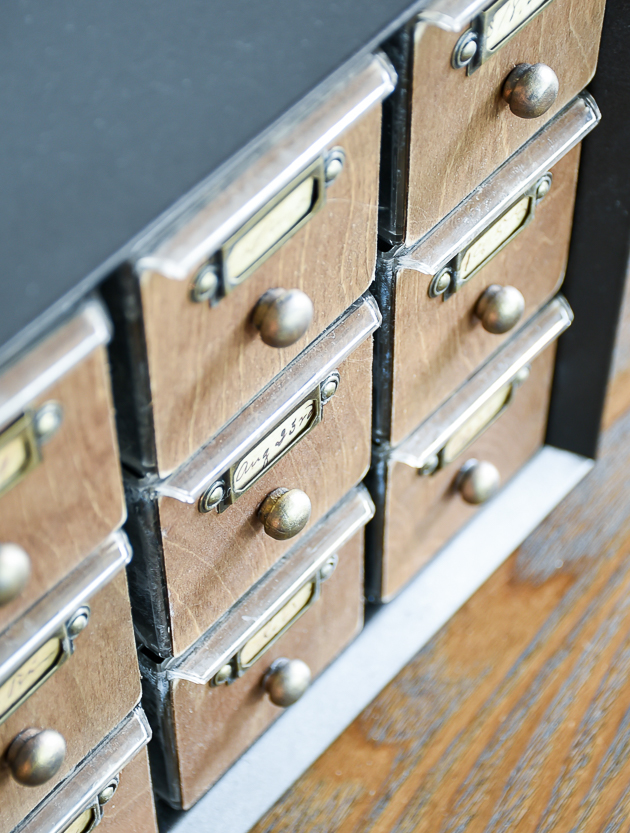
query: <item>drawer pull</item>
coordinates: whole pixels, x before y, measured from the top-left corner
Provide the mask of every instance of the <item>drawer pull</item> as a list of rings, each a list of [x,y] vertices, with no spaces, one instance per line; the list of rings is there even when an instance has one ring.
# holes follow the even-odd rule
[[[30,728],[24,730],[14,738],[6,753],[6,758],[13,778],[19,783],[26,786],[40,786],[53,778],[62,766],[66,751],[66,742],[61,734],[51,729],[43,729]]]
[[[496,467],[488,462],[469,459],[460,469],[455,482],[456,487],[465,501],[470,504],[477,505],[484,503],[494,496],[498,492],[500,485],[500,474]]]
[[[2,543],[0,547],[0,607],[9,603],[18,597],[27,585],[31,570],[30,558],[24,549],[15,543]]]
[[[273,704],[280,707],[287,707],[297,702],[309,687],[311,680],[311,671],[306,663],[298,659],[279,658],[273,662],[263,678],[262,684],[270,699]]]
[[[527,119],[537,118],[543,115],[550,109],[557,99],[559,88],[558,78],[553,70],[542,62],[532,65],[524,63],[516,66],[507,77],[503,85],[502,96],[509,106],[512,113],[520,118]]]
[[[309,521],[311,513],[311,501],[303,491],[295,489],[278,488],[269,493],[258,508],[258,516],[262,523],[266,534],[277,540],[286,540],[292,538],[301,532]]]
[[[263,342],[270,346],[280,348],[293,345],[305,334],[313,320],[313,305],[309,297],[302,291],[296,289],[288,290],[281,288],[267,290],[259,300],[254,309],[252,319],[254,325],[259,331]]]
[[[519,290],[514,287],[491,284],[483,293],[478,300],[475,310],[475,314],[481,321],[482,325],[487,332],[494,334],[504,334],[513,328],[520,320],[523,314],[525,305],[523,296]]]

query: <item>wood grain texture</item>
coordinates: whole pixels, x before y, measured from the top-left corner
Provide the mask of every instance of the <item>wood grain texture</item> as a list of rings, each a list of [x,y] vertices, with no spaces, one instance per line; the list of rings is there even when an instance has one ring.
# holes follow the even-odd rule
[[[314,676],[320,673],[360,630],[363,619],[363,535],[360,531],[340,550],[338,566],[332,576],[323,584],[321,597],[240,679],[228,687],[209,687],[178,680],[173,683],[172,698],[184,808],[190,807],[283,711],[273,705],[261,686],[261,680],[273,661],[279,657],[300,658],[308,664]]]
[[[519,328],[557,291],[564,277],[569,245],[580,150],[577,146],[553,167],[553,186],[546,198],[540,203],[530,224],[521,232],[458,292],[447,301],[429,297],[428,290],[432,277],[410,270],[402,270],[396,279],[392,427],[392,444],[397,445],[428,416],[516,331],[502,335],[488,334],[474,312],[477,301],[490,284],[513,285],[524,295],[526,306]]]
[[[410,147],[410,165],[406,240],[407,246],[419,239],[510,156],[587,85],[595,71],[605,0],[555,0],[469,78],[463,70],[454,70],[450,64],[452,53],[459,36],[431,26],[417,29],[414,55]],[[541,118],[526,120],[513,115],[501,95],[504,80],[516,64],[544,62],[557,73],[560,91],[555,105]]]
[[[35,407],[48,400],[56,400],[63,406],[64,418],[60,430],[42,449],[43,461],[12,489],[0,498],[0,540],[20,544],[31,557],[32,571],[27,587],[16,600],[0,609],[0,631],[53,587],[113,531],[121,525],[126,515],[115,431],[106,348],[99,348],[34,403]]]
[[[630,684],[630,523],[627,497],[630,486],[630,415],[626,414],[605,433],[602,456],[595,468],[308,771],[251,833],[260,833],[498,833],[624,833],[630,828],[630,738],[627,694]]]
[[[113,798],[104,809],[104,814],[99,826],[99,833],[157,833],[157,826],[147,751],[146,748],[139,752],[120,774],[119,786]]]
[[[602,421],[602,427],[605,429],[630,408],[630,269],[626,276],[626,280],[614,351]]]
[[[372,342],[369,338],[339,366],[341,382],[336,395],[326,404],[322,421],[267,473],[223,513],[200,514],[197,508],[169,498],[160,498],[159,507],[174,654],[179,655],[200,636],[298,540],[299,536],[287,541],[277,541],[266,535],[257,516],[257,509],[266,495],[278,487],[303,489],[312,501],[312,515],[306,531],[342,498],[366,474],[370,457]]]
[[[0,728],[0,833],[8,833],[29,812],[111,731],[117,726],[139,701],[141,690],[125,573],[121,573],[90,601],[91,615],[87,629],[76,638],[74,653],[58,671],[19,708]],[[4,756],[13,738],[28,727],[51,728],[60,732],[66,740],[67,750],[65,761],[57,776],[45,785],[36,788],[21,786],[11,778]]]
[[[374,109],[335,142],[346,150],[346,164],[340,177],[328,188],[326,205],[242,285],[215,307],[190,302],[188,284],[153,275],[141,287],[151,384],[159,475],[164,476],[196,451],[321,332],[371,285],[375,263],[380,135],[380,108]],[[264,292],[273,287],[304,290],[312,300],[315,310],[312,324],[305,335],[293,347],[278,349],[265,345],[249,319],[255,305]]]
[[[555,353],[555,344],[533,362],[529,379],[521,388],[517,389],[513,400],[500,418],[477,440],[452,463],[428,478],[420,476],[416,470],[402,463],[393,463],[390,470],[386,500],[385,538],[383,552],[383,599],[389,599],[399,591],[477,511],[478,507],[466,503],[454,487],[457,472],[465,461],[473,458],[493,463],[500,472],[502,483],[507,482],[541,445],[544,440]]]

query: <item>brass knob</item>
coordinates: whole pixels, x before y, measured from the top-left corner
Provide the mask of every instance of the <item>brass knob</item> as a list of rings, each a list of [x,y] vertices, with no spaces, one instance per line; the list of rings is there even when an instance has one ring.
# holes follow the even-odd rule
[[[464,500],[468,503],[476,505],[484,503],[491,498],[498,492],[500,485],[500,473],[494,465],[488,462],[470,459],[461,467],[456,480],[456,487]]]
[[[288,540],[301,532],[309,521],[311,513],[311,501],[303,491],[295,489],[278,488],[269,493],[258,508],[258,516],[264,527],[266,534],[277,540]]]
[[[503,334],[512,329],[519,321],[523,315],[525,304],[523,296],[519,290],[514,287],[492,284],[481,295],[476,304],[475,313],[481,321],[482,325],[487,332],[494,334]]]
[[[269,695],[271,702],[280,707],[287,707],[298,701],[308,688],[311,681],[311,673],[307,664],[301,660],[295,659],[279,658],[273,662],[263,678],[263,687]]]
[[[7,750],[6,759],[13,777],[18,783],[27,786],[38,786],[44,784],[55,776],[63,764],[66,751],[66,744],[62,735],[51,729],[28,728],[16,736]]]
[[[253,324],[259,331],[263,342],[270,346],[280,348],[293,345],[305,334],[313,320],[313,305],[309,297],[303,292],[297,289],[289,290],[278,288],[269,290],[263,294],[255,306],[252,317]]]
[[[538,118],[548,111],[556,101],[559,90],[559,83],[555,72],[548,66],[542,63],[532,65],[525,63],[516,66],[507,77],[503,85],[502,96],[509,106],[513,114],[524,119]]]
[[[31,570],[31,564],[29,556],[23,548],[16,544],[3,542],[0,546],[0,606],[5,605],[17,598],[27,585]]]

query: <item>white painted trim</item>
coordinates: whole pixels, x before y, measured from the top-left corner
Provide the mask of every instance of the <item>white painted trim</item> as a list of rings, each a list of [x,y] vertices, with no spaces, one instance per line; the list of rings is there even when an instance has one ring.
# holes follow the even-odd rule
[[[435,634],[591,469],[593,461],[547,445],[522,469],[491,503],[487,504],[398,597],[376,613],[359,636],[317,680],[299,702],[290,708],[237,762],[208,793],[170,829],[179,833],[212,833],[220,826],[221,833],[246,833]]]

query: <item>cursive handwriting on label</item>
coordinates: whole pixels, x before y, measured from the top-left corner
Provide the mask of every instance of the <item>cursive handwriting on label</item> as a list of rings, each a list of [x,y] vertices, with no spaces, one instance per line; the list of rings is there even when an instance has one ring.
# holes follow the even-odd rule
[[[492,14],[487,24],[486,35],[486,49],[491,50],[495,49],[498,45],[544,5],[548,0],[509,0]]]
[[[54,637],[42,645],[5,683],[0,686],[0,718],[4,716],[23,696],[39,682],[58,661],[62,652],[62,645],[59,637]]]

